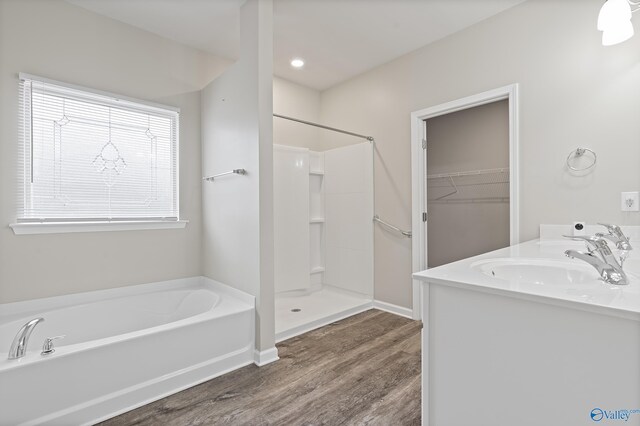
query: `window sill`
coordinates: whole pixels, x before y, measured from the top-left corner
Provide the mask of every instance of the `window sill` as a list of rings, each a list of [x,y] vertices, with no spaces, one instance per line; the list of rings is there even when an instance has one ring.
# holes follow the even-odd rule
[[[9,225],[12,229],[15,235],[49,234],[60,233],[91,232],[116,231],[150,230],[167,229],[180,229],[186,227],[188,220],[170,221],[124,221],[102,222],[53,222],[19,223],[13,223]]]

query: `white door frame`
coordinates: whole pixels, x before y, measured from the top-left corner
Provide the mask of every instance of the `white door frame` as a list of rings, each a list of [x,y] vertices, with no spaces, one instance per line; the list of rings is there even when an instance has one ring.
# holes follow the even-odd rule
[[[417,272],[427,269],[426,260],[426,252],[427,248],[424,229],[425,224],[422,220],[422,215],[426,191],[424,180],[425,168],[422,145],[424,120],[466,109],[502,100],[507,99],[509,104],[509,148],[510,182],[510,241],[511,245],[519,243],[520,202],[519,197],[519,144],[518,111],[518,85],[517,83],[417,111],[411,112],[411,145],[412,181],[412,271]],[[419,280],[413,280],[413,319],[421,319],[421,303],[420,284]]]

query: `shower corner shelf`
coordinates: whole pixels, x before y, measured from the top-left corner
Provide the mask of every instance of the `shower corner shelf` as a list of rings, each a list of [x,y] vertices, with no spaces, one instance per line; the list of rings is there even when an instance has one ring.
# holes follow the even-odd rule
[[[310,218],[309,222],[310,224],[319,223],[323,223],[325,222],[325,218],[319,217],[315,217],[317,218]]]
[[[320,176],[324,176],[325,172],[322,170],[310,170],[309,173],[311,175]]]
[[[314,274],[323,273],[325,271],[325,267],[319,266],[317,267],[313,267],[310,272],[310,274]]]

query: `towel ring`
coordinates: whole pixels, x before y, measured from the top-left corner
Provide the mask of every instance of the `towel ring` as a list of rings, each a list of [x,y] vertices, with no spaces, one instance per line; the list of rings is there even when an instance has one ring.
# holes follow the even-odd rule
[[[588,148],[583,148],[579,147],[568,155],[566,162],[568,168],[573,171],[584,171],[590,169],[596,165],[597,159],[597,154],[592,150]],[[593,157],[592,163],[585,167],[581,168],[574,167],[570,164],[572,159],[583,157],[582,156],[587,152],[591,153]]]

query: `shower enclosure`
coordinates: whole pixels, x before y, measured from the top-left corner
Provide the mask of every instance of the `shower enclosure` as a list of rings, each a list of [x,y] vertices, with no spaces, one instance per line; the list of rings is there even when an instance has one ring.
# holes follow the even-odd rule
[[[275,302],[276,340],[280,341],[364,310],[370,308],[373,297],[373,149],[371,140],[324,151],[316,151],[294,146],[274,145],[274,182]]]

